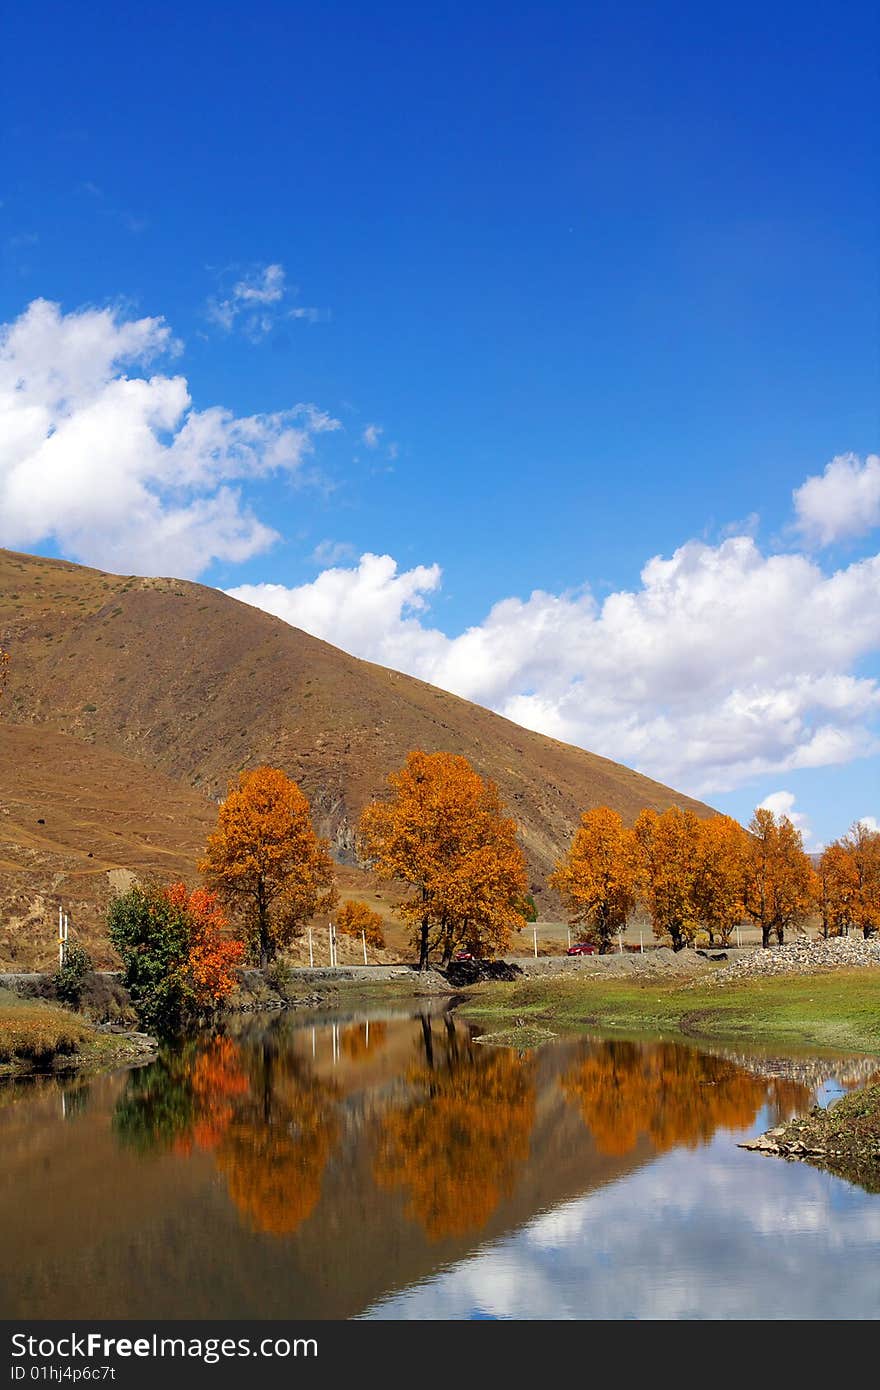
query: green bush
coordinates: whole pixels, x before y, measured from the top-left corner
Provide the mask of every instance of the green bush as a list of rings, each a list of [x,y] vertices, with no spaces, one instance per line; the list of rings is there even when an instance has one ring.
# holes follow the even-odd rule
[[[185,909],[171,903],[160,889],[135,885],[112,901],[108,914],[108,936],[124,964],[124,981],[142,1026],[162,1037],[170,1037],[181,1033],[194,1022],[194,995],[187,969],[190,941],[190,922]]]
[[[63,964],[56,973],[53,979],[54,992],[59,1000],[75,1009],[79,1007],[86,975],[93,970],[93,962],[87,951],[74,943],[68,946]]]

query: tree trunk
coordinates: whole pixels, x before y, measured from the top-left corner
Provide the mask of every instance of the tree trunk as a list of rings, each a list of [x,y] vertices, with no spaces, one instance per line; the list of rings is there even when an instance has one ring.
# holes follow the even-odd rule
[[[777,926],[775,930],[778,945],[783,945],[785,932],[784,926]]]
[[[761,923],[762,937],[762,949],[769,949],[770,943],[770,934],[771,928],[769,923]]]
[[[423,971],[428,968],[429,934],[429,919],[424,917],[420,925],[419,960],[419,970]]]
[[[273,954],[268,915],[268,904],[263,880],[261,876],[257,883],[257,899],[260,963],[261,969],[265,969],[271,961]]]

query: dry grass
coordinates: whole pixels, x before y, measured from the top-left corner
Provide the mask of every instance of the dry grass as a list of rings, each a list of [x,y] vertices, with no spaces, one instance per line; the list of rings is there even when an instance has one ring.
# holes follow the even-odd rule
[[[91,1030],[74,1015],[64,1009],[32,1001],[23,1000],[4,990],[0,990],[0,1065],[23,1060],[44,1064],[57,1056],[75,1054],[91,1035]]]

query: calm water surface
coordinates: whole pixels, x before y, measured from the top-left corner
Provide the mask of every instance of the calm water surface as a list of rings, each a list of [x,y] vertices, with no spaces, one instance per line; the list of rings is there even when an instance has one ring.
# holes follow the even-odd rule
[[[86,1082],[47,1080],[0,1088],[0,1317],[381,1317],[385,1318],[876,1317],[880,1312],[880,1198],[817,1170],[741,1151],[735,1141],[866,1079],[876,1064],[853,1058],[836,1060],[701,1052],[675,1042],[565,1041],[526,1055],[477,1043],[466,1026],[444,1015],[307,1019],[291,1015],[170,1052],[148,1067]]]

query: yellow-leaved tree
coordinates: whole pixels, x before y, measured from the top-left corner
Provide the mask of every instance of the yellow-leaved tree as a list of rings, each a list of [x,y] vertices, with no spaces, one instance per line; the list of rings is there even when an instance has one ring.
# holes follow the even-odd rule
[[[332,863],[327,843],[316,835],[311,819],[309,803],[299,788],[283,771],[266,765],[242,772],[220,807],[217,828],[209,837],[199,868],[212,892],[240,918],[263,968],[302,930],[305,922],[319,911],[329,910],[336,902]]]
[[[846,936],[853,925],[854,908],[858,890],[858,882],[856,869],[851,856],[841,841],[834,841],[826,846],[821,856],[818,871],[819,890],[818,895],[818,905],[821,917],[823,937]]]
[[[694,918],[707,933],[710,944],[715,944],[716,934],[723,945],[728,945],[733,929],[742,921],[745,914],[742,898],[748,842],[745,832],[737,821],[728,816],[716,815],[698,823],[693,891]]]
[[[776,815],[766,807],[757,807],[749,825],[749,838],[746,858],[743,899],[746,914],[761,928],[763,948],[769,947],[771,932],[775,933],[778,944],[784,944],[786,930],[803,924],[819,895],[818,881],[809,858],[804,851],[801,834],[787,816]]]
[[[850,862],[854,890],[851,913],[853,924],[867,939],[880,928],[880,832],[871,830],[863,821],[856,821],[840,842]]]
[[[607,952],[615,935],[623,930],[636,904],[638,877],[637,847],[633,832],[625,826],[620,815],[605,805],[584,812],[568,852],[558,863],[548,882],[560,895],[567,910],[571,926],[580,927],[583,938],[595,942],[601,954]]]
[[[339,908],[336,914],[336,928],[347,935],[358,938],[363,937],[367,944],[379,949],[385,948],[383,917],[362,900],[347,900]]]
[[[674,950],[681,950],[694,935],[697,927],[695,889],[700,823],[694,813],[673,806],[660,813],[648,808],[641,812],[633,827],[639,854],[640,894],[650,914],[654,935],[659,938],[669,936]]]
[[[464,756],[416,750],[409,753],[405,765],[389,777],[390,799],[371,803],[362,814],[359,829],[360,852],[382,880],[395,880],[406,886],[407,894],[398,911],[412,928],[421,970],[427,967],[432,950],[447,964],[456,948],[464,945],[480,954],[502,952],[523,922],[523,902],[528,886],[524,857],[516,839],[516,822],[507,816],[495,783],[480,776]]]

